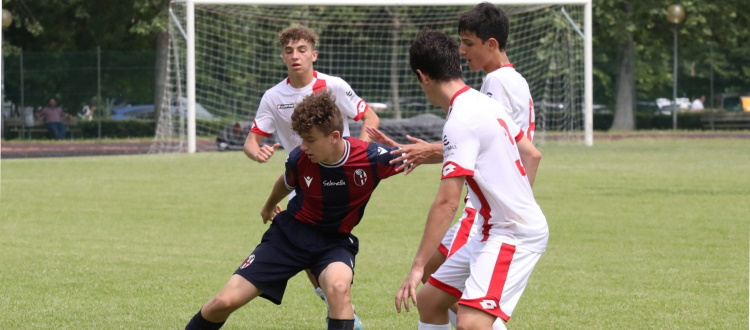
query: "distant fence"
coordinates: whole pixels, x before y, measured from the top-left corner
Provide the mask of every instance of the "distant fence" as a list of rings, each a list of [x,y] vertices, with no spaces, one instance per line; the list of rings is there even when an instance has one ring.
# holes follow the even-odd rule
[[[31,52],[17,51],[3,54],[4,96],[3,113],[5,117],[23,116],[26,108],[37,109],[46,104],[49,97],[56,97],[66,112],[73,114],[79,112],[84,104],[97,104],[99,111],[98,115],[110,117],[101,110],[118,103],[133,104],[153,104],[154,93],[155,59],[156,55],[154,51],[116,51],[92,50],[69,52]]]

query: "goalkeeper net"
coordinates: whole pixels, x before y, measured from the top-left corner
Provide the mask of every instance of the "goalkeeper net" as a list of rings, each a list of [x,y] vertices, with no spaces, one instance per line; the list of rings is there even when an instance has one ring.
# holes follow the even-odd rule
[[[216,137],[233,125],[238,128],[230,131],[247,132],[247,126],[251,123],[263,93],[286,77],[288,72],[280,57],[281,49],[277,41],[277,34],[286,27],[298,24],[310,26],[319,36],[318,55],[315,70],[342,78],[352,86],[355,92],[377,110],[383,128],[395,138],[408,134],[415,136],[408,123],[437,122],[426,130],[437,130],[430,135],[440,137],[442,110],[429,104],[409,68],[408,50],[411,41],[422,28],[431,28],[457,37],[457,21],[460,13],[469,9],[474,5],[452,6],[402,6],[258,5],[196,4],[194,9],[195,53],[195,90],[196,112],[195,136],[197,150],[214,150]],[[512,63],[528,82],[535,105],[537,126],[535,141],[542,142],[549,138],[583,139],[584,50],[583,39],[576,30],[583,25],[584,5],[499,5],[510,18],[510,34],[506,51]],[[151,152],[184,152],[188,150],[188,123],[186,113],[187,90],[186,27],[187,7],[185,3],[174,2],[171,6],[169,59],[164,97]],[[484,72],[471,72],[464,62],[465,81],[471,86],[479,90]],[[358,125],[351,124],[352,135],[357,136]]]

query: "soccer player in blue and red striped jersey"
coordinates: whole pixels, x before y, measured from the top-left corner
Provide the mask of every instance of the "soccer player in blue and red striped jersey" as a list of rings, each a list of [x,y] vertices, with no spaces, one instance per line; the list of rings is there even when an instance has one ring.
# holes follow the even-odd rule
[[[281,304],[288,280],[302,270],[310,269],[321,285],[329,304],[328,329],[354,329],[354,317],[350,292],[359,240],[350,232],[361,220],[370,197],[381,180],[397,174],[396,168],[401,164],[389,164],[396,156],[389,153],[396,148],[342,136],[343,118],[329,92],[309,94],[295,109],[292,119],[292,128],[302,139],[301,145],[291,151],[286,161],[286,172],[277,179],[271,193],[261,211],[263,222],[272,221],[261,242],[236,271],[224,288],[193,317],[185,329],[219,329],[231,313],[258,296],[265,298],[276,304]],[[285,211],[278,205],[293,189],[296,193]]]

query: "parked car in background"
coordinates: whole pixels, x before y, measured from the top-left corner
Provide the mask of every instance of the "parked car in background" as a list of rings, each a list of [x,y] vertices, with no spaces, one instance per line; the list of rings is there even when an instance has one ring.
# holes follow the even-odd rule
[[[566,111],[566,104],[564,103],[547,102],[547,101],[542,100],[540,101],[534,101],[534,107],[537,113],[544,111],[549,114],[562,113]],[[602,104],[592,104],[592,113],[597,114],[613,114],[614,112],[609,106]],[[585,111],[582,104],[578,105],[581,112]]]
[[[691,102],[689,98],[677,98],[673,104],[670,99],[666,98],[657,98],[655,101],[658,111],[654,114],[660,114],[667,115],[672,114],[674,108],[677,107],[677,110],[680,111],[689,110],[691,106]]]
[[[129,106],[113,110],[111,118],[113,120],[155,120],[155,108],[153,104],[141,105]],[[207,120],[214,119],[214,116],[201,105],[196,102],[196,119],[202,119]],[[182,113],[186,115],[186,109],[185,102],[180,102],[184,104],[179,107],[175,105],[171,106],[173,114],[178,114],[181,109]]]
[[[723,93],[719,95],[719,109],[729,111],[739,111],[750,112],[750,92],[746,93]]]

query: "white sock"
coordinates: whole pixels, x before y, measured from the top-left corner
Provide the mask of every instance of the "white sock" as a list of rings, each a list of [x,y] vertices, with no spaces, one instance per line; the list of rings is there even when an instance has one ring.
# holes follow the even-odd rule
[[[449,317],[449,321],[451,325],[455,328],[457,328],[457,316],[455,312],[449,309],[448,311]]]
[[[419,320],[418,326],[418,330],[451,330],[451,328],[450,324],[437,325],[433,324],[427,324],[420,321]]]
[[[493,323],[492,328],[494,330],[507,330],[505,323],[501,318],[497,318],[495,322]]]

